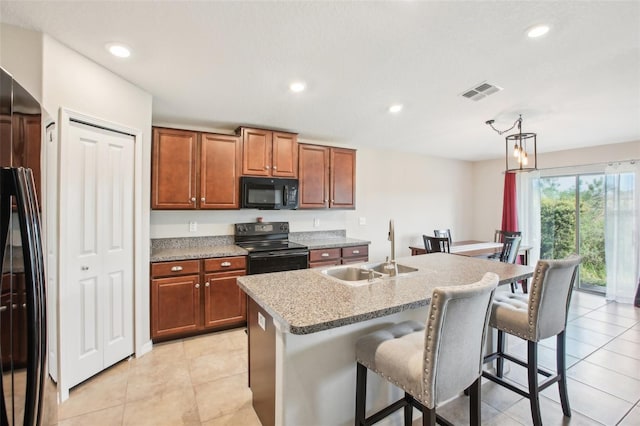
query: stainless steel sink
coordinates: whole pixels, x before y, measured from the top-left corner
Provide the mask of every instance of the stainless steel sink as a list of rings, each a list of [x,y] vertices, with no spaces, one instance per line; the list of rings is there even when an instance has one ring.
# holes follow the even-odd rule
[[[348,267],[338,266],[322,270],[321,273],[342,281],[353,283],[363,284],[373,281],[378,278],[386,278],[396,276],[396,270],[390,263],[386,262],[365,264],[359,266]],[[397,267],[397,276],[409,274],[419,270],[416,268],[398,264]]]
[[[370,264],[366,264],[361,267],[363,268],[372,270],[376,272],[382,273],[386,275],[393,276],[395,275],[395,270],[392,264],[385,262]],[[413,272],[418,271],[418,269],[416,268],[400,264],[397,264],[397,275],[407,274]]]
[[[384,275],[381,273],[376,271],[364,269],[357,267],[339,267],[327,269],[322,271],[322,273],[343,281],[364,281],[371,280],[382,277]]]

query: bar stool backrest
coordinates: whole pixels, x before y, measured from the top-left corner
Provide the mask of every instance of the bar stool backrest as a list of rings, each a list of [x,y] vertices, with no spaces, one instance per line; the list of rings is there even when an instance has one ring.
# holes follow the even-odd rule
[[[453,397],[471,385],[482,373],[483,346],[494,292],[498,282],[498,276],[493,273],[486,273],[480,281],[472,284],[436,288],[433,292],[429,314],[426,324],[423,371],[423,405],[433,409],[437,404]]]
[[[537,341],[559,334],[565,329],[569,305],[578,267],[582,259],[580,255],[573,254],[564,259],[558,260],[539,260],[535,269],[530,292],[528,313],[529,319],[530,335]]]

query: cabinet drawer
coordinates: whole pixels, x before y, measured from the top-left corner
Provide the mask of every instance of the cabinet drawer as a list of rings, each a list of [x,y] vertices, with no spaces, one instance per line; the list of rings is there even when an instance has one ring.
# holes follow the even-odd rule
[[[333,259],[339,259],[341,256],[341,248],[333,248],[331,249],[325,249],[311,250],[309,254],[309,263],[317,262],[326,261]]]
[[[163,262],[151,263],[151,276],[154,277],[175,276],[191,274],[198,274],[200,271],[200,260],[190,260],[188,261],[181,261]]]
[[[368,257],[368,247],[369,246],[365,245],[364,246],[360,246],[348,247],[342,248],[342,256],[343,258],[350,257]]]
[[[246,256],[239,256],[235,257],[231,257],[213,258],[204,260],[204,268],[205,272],[220,272],[232,270],[246,270]]]

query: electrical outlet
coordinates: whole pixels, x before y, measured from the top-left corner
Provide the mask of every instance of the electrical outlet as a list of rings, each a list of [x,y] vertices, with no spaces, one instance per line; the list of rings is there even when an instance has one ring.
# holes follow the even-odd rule
[[[193,221],[189,221],[189,231],[192,232],[196,232],[197,230],[197,222]]]
[[[314,227],[318,227],[320,226],[320,222],[319,218],[314,218]]]
[[[359,217],[359,225],[366,225],[366,217]]]

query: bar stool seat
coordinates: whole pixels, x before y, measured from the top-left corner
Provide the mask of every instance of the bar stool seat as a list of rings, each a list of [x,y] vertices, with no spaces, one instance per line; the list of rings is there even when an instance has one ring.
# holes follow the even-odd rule
[[[498,276],[489,272],[479,281],[472,284],[435,288],[433,293],[426,325],[413,321],[406,321],[374,332],[360,338],[356,344],[357,377],[355,425],[370,425],[404,407],[404,425],[411,425],[413,406],[423,411],[423,425],[435,425],[436,419],[440,422],[445,420],[436,415],[436,406],[468,389],[470,393],[470,408],[471,424],[480,425],[480,388],[482,368],[482,351],[493,295],[498,282]],[[405,392],[405,397],[366,418],[366,378],[368,368]]]

